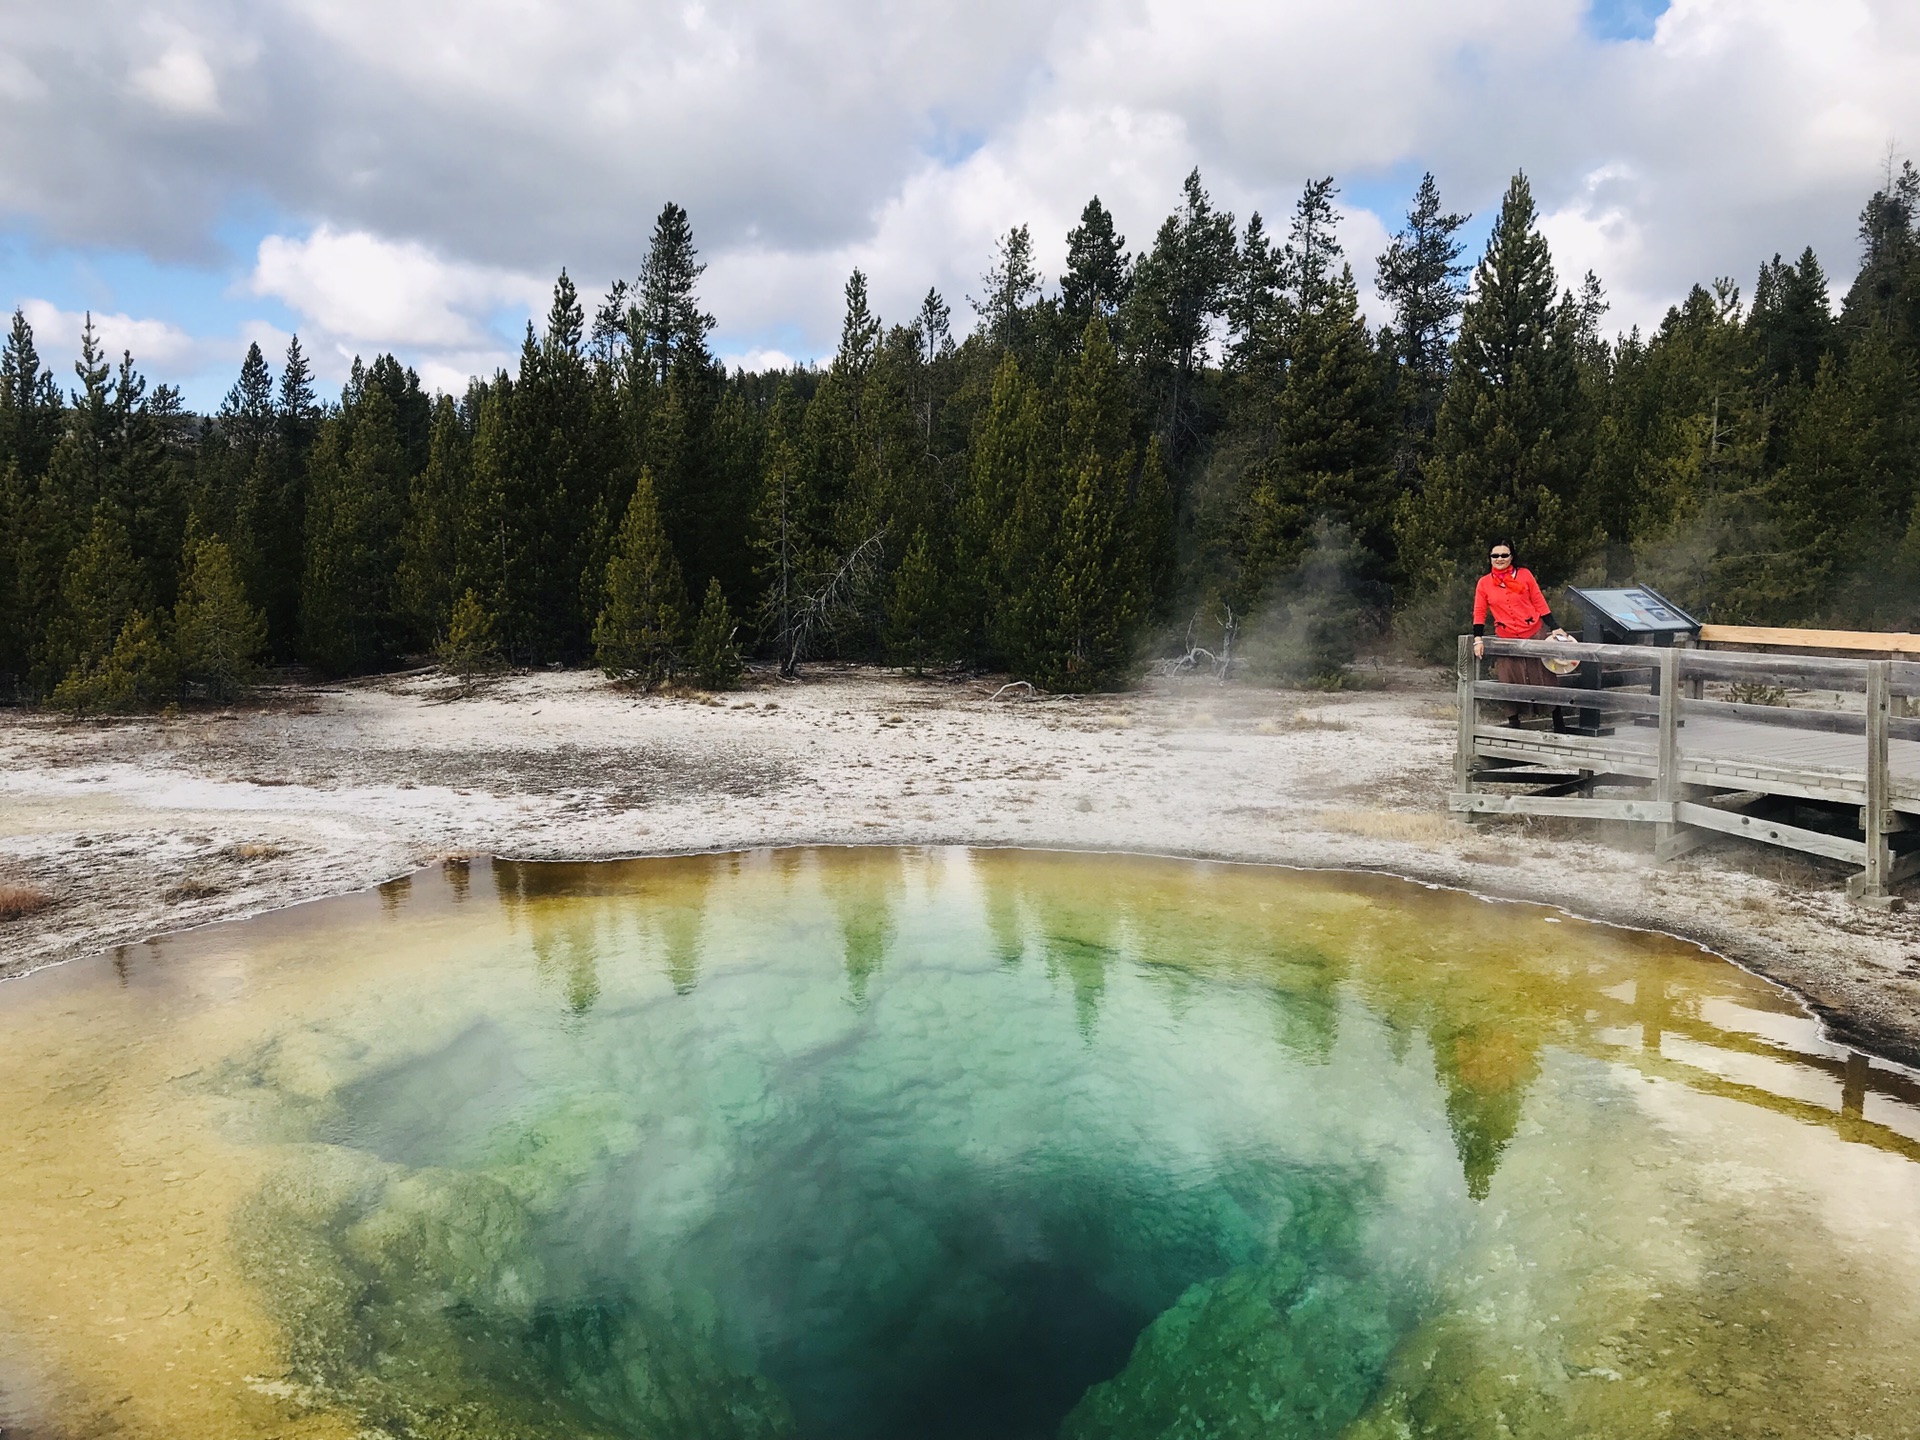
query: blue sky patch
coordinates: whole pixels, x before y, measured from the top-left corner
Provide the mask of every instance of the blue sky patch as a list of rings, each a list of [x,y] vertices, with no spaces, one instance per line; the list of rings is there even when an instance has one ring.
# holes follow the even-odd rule
[[[1658,18],[1670,8],[1670,0],[1591,0],[1587,13],[1587,29],[1597,38],[1608,41],[1644,41],[1652,38]]]

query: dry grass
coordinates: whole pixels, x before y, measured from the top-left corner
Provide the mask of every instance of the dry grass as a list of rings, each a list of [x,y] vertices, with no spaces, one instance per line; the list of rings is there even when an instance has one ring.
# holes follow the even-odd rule
[[[1414,842],[1458,841],[1461,837],[1461,827],[1446,817],[1435,813],[1376,810],[1324,810],[1319,819],[1330,829],[1374,839]]]
[[[163,897],[170,902],[178,902],[210,898],[224,893],[224,887],[202,877],[187,877],[163,891]]]
[[[1510,867],[1519,865],[1521,861],[1518,857],[1509,852],[1484,849],[1462,851],[1460,858],[1469,863],[1485,865]]]
[[[1325,718],[1301,709],[1288,717],[1268,717],[1257,722],[1254,727],[1254,733],[1268,735],[1308,731],[1340,732],[1352,729],[1351,723],[1343,720]]]
[[[31,885],[0,884],[0,922],[19,920],[38,913],[53,905],[53,897],[45,891]]]
[[[281,845],[265,842],[247,842],[230,845],[222,853],[229,859],[244,861],[254,861],[275,859],[284,855],[286,851]]]

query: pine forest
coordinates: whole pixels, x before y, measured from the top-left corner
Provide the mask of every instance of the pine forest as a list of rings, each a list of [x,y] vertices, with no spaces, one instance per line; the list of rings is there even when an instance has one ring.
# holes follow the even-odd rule
[[[1435,659],[1450,653],[1490,540],[1507,539],[1547,586],[1635,577],[1707,620],[1920,629],[1920,175],[1907,165],[1864,205],[1857,276],[1836,308],[1813,251],[1761,262],[1750,291],[1724,277],[1695,287],[1652,333],[1610,333],[1601,281],[1557,272],[1525,176],[1512,179],[1476,264],[1429,175],[1376,268],[1386,323],[1372,327],[1336,233],[1335,182],[1310,182],[1283,226],[1218,210],[1196,172],[1158,232],[1133,252],[1097,197],[1067,236],[1066,274],[1043,277],[1025,226],[1002,237],[959,328],[950,301],[931,289],[910,318],[875,314],[862,273],[847,278],[838,352],[824,366],[730,374],[713,356],[691,218],[667,204],[637,266],[591,313],[563,271],[543,325],[529,325],[516,367],[435,397],[392,355],[356,362],[338,399],[322,398],[297,337],[274,367],[255,345],[218,413],[200,417],[86,330],[71,386],[49,373],[19,312],[0,358],[0,697],[89,713],[230,697],[273,664],[354,675],[432,655],[464,676],[508,666],[592,664],[625,681],[726,687],[749,661],[790,675],[818,658],[1005,671],[1047,690],[1112,689],[1161,656],[1230,650],[1245,674],[1336,685],[1357,647],[1388,642]]]

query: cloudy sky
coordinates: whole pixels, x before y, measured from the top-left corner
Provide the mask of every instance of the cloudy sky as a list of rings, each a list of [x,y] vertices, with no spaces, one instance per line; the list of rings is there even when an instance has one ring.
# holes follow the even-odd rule
[[[1305,178],[1332,173],[1341,184],[1345,243],[1364,284],[1421,171],[1432,169],[1450,206],[1475,212],[1474,247],[1510,173],[1529,172],[1563,276],[1596,269],[1614,302],[1610,325],[1648,324],[1695,281],[1731,273],[1747,288],[1761,259],[1812,244],[1841,285],[1856,266],[1855,216],[1889,160],[1920,148],[1920,5],[1908,0],[1030,0],[742,0],[730,5],[649,0],[26,0],[0,6],[0,279],[64,374],[84,310],[155,377],[184,383],[190,404],[217,404],[251,338],[276,358],[295,330],[332,383],[354,354],[393,350],[443,389],[508,360],[563,264],[587,292],[636,271],[654,215],[671,198],[692,212],[720,353],[748,367],[831,352],[846,272],[865,268],[884,316],[905,319],[931,284],[964,316],[997,234],[1026,221],[1051,272],[1079,207],[1097,191],[1135,245],[1147,240],[1196,164],[1219,205],[1280,227]]]

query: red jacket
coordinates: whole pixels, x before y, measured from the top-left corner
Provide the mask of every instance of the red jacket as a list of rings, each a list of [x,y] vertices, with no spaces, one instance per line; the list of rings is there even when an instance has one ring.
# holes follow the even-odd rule
[[[1535,636],[1542,621],[1551,619],[1551,611],[1532,573],[1523,567],[1511,566],[1504,571],[1490,572],[1480,578],[1476,588],[1473,617],[1476,634],[1492,612],[1495,637],[1526,639]]]

